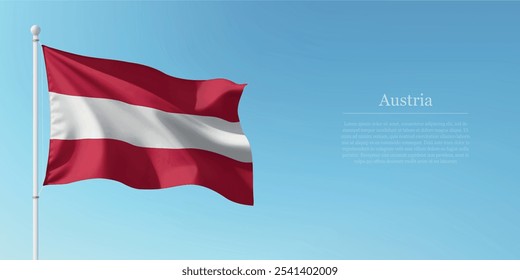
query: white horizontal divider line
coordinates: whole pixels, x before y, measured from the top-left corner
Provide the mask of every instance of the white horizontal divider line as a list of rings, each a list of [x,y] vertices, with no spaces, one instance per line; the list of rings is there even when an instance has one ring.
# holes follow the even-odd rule
[[[402,112],[403,113],[397,112],[343,112],[344,115],[469,115],[469,113],[465,112],[415,112],[417,113],[409,112],[410,113]]]

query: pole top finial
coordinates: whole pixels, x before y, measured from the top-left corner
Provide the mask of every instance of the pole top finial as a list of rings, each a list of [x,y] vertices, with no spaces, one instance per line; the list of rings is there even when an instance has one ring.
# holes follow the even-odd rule
[[[37,25],[33,25],[30,30],[31,30],[31,32],[34,36],[38,36],[41,30],[41,28]]]

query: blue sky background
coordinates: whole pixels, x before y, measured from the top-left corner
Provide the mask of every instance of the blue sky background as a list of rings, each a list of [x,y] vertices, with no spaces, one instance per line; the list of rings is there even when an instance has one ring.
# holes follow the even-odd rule
[[[41,43],[83,55],[117,59],[145,64],[175,76],[191,79],[227,78],[239,83],[248,83],[239,110],[243,128],[252,145],[255,181],[255,207],[237,205],[205,188],[190,186],[157,191],[139,191],[107,180],[90,180],[63,186],[45,187],[41,193],[41,259],[520,259],[519,119],[520,57],[520,2],[108,2],[0,2],[0,259],[31,259],[32,233],[31,139],[32,127],[32,44],[29,29],[33,23],[42,26]],[[471,124],[471,158],[456,165],[435,165],[413,166],[399,165],[361,166],[341,158],[340,136],[345,112],[374,111],[383,93],[402,95],[421,92],[434,98],[434,111],[470,112],[469,116],[459,116]],[[40,169],[42,182],[48,150],[49,116],[45,74],[41,64],[40,103]],[[396,120],[443,120],[443,116],[391,116]]]

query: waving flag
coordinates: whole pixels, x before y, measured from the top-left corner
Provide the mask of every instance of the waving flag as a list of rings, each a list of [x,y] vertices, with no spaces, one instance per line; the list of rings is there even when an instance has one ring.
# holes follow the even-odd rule
[[[253,206],[253,181],[251,149],[248,141],[242,131],[238,114],[238,104],[245,85],[237,84],[225,79],[201,80],[189,80],[172,77],[147,66],[127,62],[82,56],[43,46],[49,88],[51,112],[51,129],[49,157],[44,185],[64,184],[86,179],[101,178],[115,180],[136,189],[159,189],[188,184],[200,185],[213,190],[232,201]]]

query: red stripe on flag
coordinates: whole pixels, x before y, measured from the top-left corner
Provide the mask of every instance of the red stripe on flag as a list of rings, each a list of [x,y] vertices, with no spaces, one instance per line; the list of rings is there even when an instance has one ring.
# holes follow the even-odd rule
[[[253,184],[252,163],[243,163],[215,153],[196,149],[165,149],[137,147],[122,141],[109,139],[57,140],[51,139],[50,144],[48,165],[44,185],[64,184],[86,179],[97,178],[113,179],[136,189],[159,189],[182,185],[193,184],[200,185],[211,189],[232,201],[248,205],[253,205]]]
[[[149,107],[172,113],[181,113],[216,117],[233,122],[239,122],[238,106],[245,84],[237,84],[225,79],[199,80],[189,80],[172,77],[158,70],[144,65],[114,60],[82,56],[43,46],[48,82],[49,91],[69,95],[113,99],[131,104]]]

